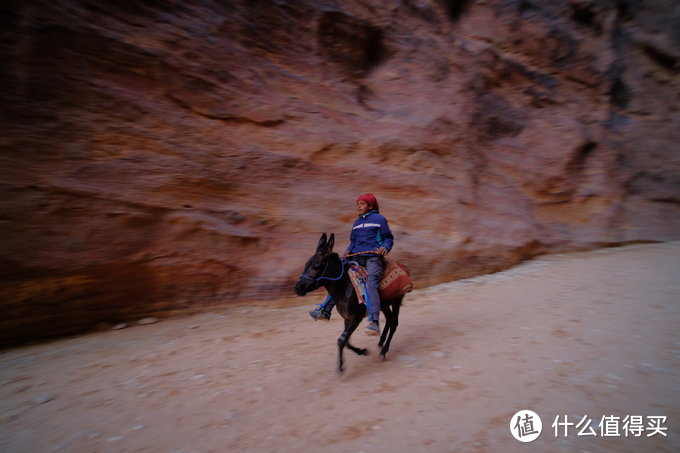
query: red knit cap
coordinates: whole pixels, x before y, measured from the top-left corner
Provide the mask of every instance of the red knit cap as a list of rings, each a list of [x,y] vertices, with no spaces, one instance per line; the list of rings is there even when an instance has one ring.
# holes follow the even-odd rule
[[[379,207],[378,202],[376,198],[373,194],[367,193],[362,195],[357,198],[357,201],[366,201],[370,209],[375,209],[373,210],[379,211]]]

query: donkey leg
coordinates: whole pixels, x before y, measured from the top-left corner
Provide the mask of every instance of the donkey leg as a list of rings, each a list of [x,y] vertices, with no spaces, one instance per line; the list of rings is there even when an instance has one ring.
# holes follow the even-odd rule
[[[359,313],[357,314],[353,314],[351,319],[345,319],[345,329],[338,340],[339,354],[339,360],[338,371],[343,372],[343,350],[345,346],[359,355],[363,355],[367,354],[366,349],[360,349],[353,346],[349,343],[349,339],[360,323],[363,317],[363,314]]]
[[[349,337],[356,329],[360,324],[366,313],[366,307],[363,305],[359,305],[358,309],[353,313],[351,315],[350,328],[350,332],[348,336],[348,340],[346,346],[355,353],[359,355],[368,355],[368,350],[364,348],[358,348],[354,346],[349,343]]]
[[[381,350],[380,355],[384,359],[386,355],[389,350],[391,342],[398,325],[398,321],[397,317],[393,316],[390,320],[390,325],[389,334]]]
[[[346,343],[346,347],[354,352],[359,355],[368,355],[368,350],[364,348],[358,348],[350,344],[349,339],[353,332],[357,329],[360,324],[362,319],[363,319],[364,315],[363,313],[355,313],[349,322],[347,339]]]
[[[345,328],[343,332],[337,341],[338,347],[338,372],[343,373],[343,351],[348,341],[348,336],[349,322],[346,318],[344,322],[345,324]]]
[[[391,329],[391,324],[390,320],[392,316],[391,310],[386,306],[381,308],[385,318],[385,325],[382,331],[378,345],[381,347],[383,346],[386,338]]]
[[[359,355],[368,355],[368,350],[365,348],[358,348],[348,343],[346,344],[347,348],[348,348],[354,352]]]
[[[396,330],[398,326],[398,320],[401,303],[402,299],[398,299],[392,306],[391,315],[389,319],[389,333],[380,354],[384,360],[386,355],[389,350],[392,339]]]
[[[349,333],[347,337],[346,347],[352,351],[359,355],[368,355],[368,350],[364,348],[358,348],[350,344],[349,338],[359,325],[362,318],[363,320],[363,315],[357,315],[351,320],[349,328]]]

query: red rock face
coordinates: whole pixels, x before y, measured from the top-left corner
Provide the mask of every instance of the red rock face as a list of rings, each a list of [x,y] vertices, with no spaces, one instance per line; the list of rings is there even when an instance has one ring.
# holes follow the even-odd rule
[[[356,195],[375,193],[397,239],[392,256],[407,264],[420,285],[501,269],[540,253],[641,241],[680,239],[679,84],[680,36],[677,32],[678,11],[671,2],[589,1],[473,1],[413,0],[373,2],[344,1],[122,2],[63,0],[44,2],[5,1],[0,7],[2,64],[0,71],[2,170],[0,203],[1,343],[79,331],[102,321],[117,322],[153,314],[196,310],[240,300],[267,299],[292,295],[292,285],[322,232],[336,232],[340,251],[347,245]]]

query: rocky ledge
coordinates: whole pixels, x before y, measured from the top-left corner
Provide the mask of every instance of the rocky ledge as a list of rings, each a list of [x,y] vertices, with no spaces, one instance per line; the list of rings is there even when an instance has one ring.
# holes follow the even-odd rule
[[[113,323],[202,309],[232,302],[272,299],[292,295],[292,284],[322,232],[336,232],[340,248],[346,246],[356,196],[367,191],[376,194],[397,238],[393,256],[408,265],[420,286],[505,268],[537,254],[634,242],[680,240],[679,84],[680,10],[663,1],[517,0],[251,1],[151,1],[59,0],[26,2],[11,0],[0,4],[1,149],[0,246],[0,344],[83,330],[101,322]]]

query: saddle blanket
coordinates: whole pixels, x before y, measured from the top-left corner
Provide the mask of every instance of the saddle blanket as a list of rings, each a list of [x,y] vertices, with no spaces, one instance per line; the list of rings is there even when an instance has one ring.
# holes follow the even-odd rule
[[[410,292],[413,288],[413,282],[406,268],[398,262],[390,258],[384,257],[385,265],[383,277],[380,284],[379,293],[381,300],[387,300],[392,299]],[[365,268],[355,263],[353,263],[348,270],[348,274],[358,296],[359,302],[365,304],[367,297],[367,289],[368,275]]]

